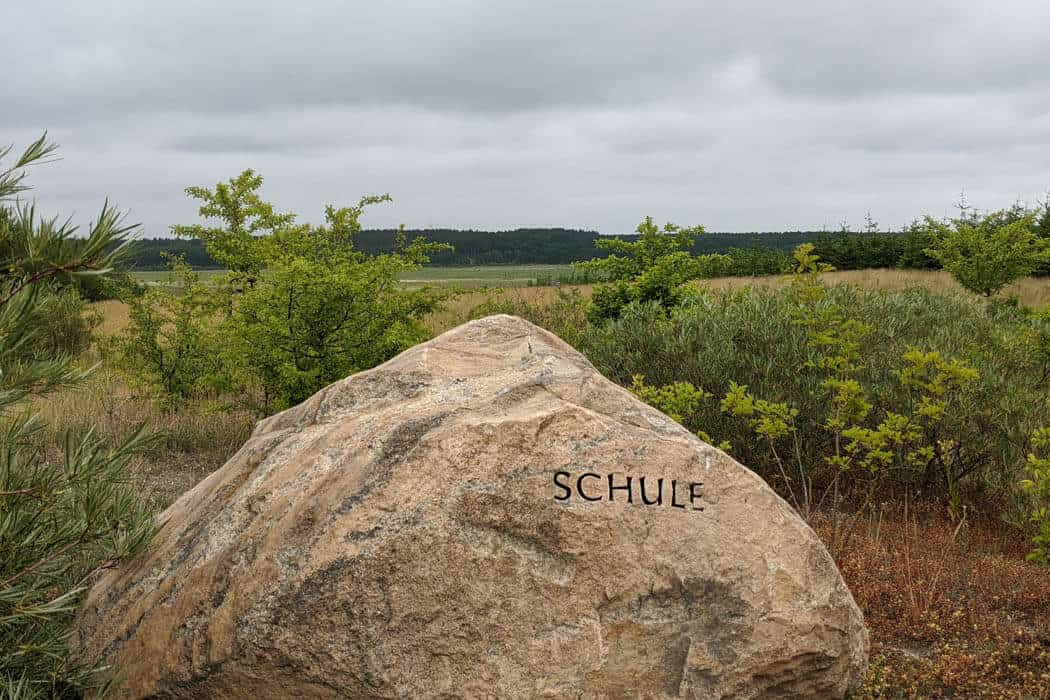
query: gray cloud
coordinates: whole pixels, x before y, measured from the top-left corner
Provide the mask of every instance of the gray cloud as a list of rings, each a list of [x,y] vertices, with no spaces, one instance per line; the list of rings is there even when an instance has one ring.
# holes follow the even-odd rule
[[[15,59],[0,112],[0,142],[24,143],[46,127],[63,146],[64,161],[40,171],[35,180],[45,206],[86,219],[108,195],[157,236],[173,223],[193,220],[195,207],[181,193],[189,184],[210,184],[250,166],[266,175],[265,195],[310,219],[318,218],[325,202],[354,202],[361,193],[391,192],[396,205],[375,209],[366,224],[490,228],[557,225],[627,231],[645,214],[720,230],[812,228],[871,213],[885,225],[898,226],[919,214],[947,212],[960,190],[985,208],[1038,197],[1050,186],[1046,155],[1050,140],[1050,7],[1043,1],[976,2],[780,3],[746,0],[734,3],[434,2],[341,3],[67,2],[43,0],[6,11],[0,37]]]

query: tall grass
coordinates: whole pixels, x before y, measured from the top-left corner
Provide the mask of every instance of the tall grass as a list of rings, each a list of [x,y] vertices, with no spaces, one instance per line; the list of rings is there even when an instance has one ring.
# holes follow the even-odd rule
[[[209,473],[223,464],[247,439],[256,416],[225,401],[202,399],[176,407],[165,401],[156,390],[133,381],[118,366],[102,361],[83,385],[57,391],[38,403],[38,409],[48,422],[48,431],[42,436],[44,448],[56,453],[60,450],[66,433],[94,430],[112,444],[117,444],[141,426],[158,436],[149,449],[133,458],[128,470],[141,488],[144,496],[155,509],[163,508]],[[89,356],[81,359],[87,364],[100,358]]]

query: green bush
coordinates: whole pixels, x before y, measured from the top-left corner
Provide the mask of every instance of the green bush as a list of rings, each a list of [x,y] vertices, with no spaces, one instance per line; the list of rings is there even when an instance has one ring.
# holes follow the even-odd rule
[[[843,270],[878,268],[888,268],[896,266],[900,260],[906,240],[901,234],[879,234],[871,225],[863,232],[850,231],[845,225],[836,233],[823,232],[812,240],[819,257],[836,269]]]
[[[893,266],[898,268],[907,269],[934,270],[942,268],[941,263],[938,259],[930,255],[929,250],[935,243],[935,238],[933,233],[922,219],[905,226],[899,237],[900,241],[900,248],[899,255]]]
[[[1026,478],[1021,482],[1022,491],[1030,498],[1029,521],[1035,532],[1032,539],[1034,546],[1033,551],[1028,555],[1028,559],[1046,565],[1050,565],[1050,428],[1042,428],[1034,432],[1032,440],[1033,450],[1028,457]]]
[[[126,369],[132,370],[131,376],[144,378],[161,389],[169,400],[176,402],[204,393],[229,390],[234,383],[227,374],[223,360],[224,349],[228,345],[220,335],[221,299],[214,289],[202,283],[198,275],[181,259],[170,259],[172,273],[167,286],[150,288],[140,296],[128,298],[129,322],[125,333],[115,341]]]
[[[704,232],[703,227],[684,228],[668,222],[661,230],[650,216],[637,227],[638,237],[631,241],[615,238],[595,240],[595,248],[613,251],[610,256],[573,264],[574,269],[584,274],[590,274],[608,282],[595,287],[588,316],[593,324],[618,317],[624,307],[631,302],[656,302],[666,309],[675,306],[683,299],[682,285],[690,280],[727,274],[732,270],[733,258],[719,254],[695,256],[687,250],[693,246],[696,237]]]
[[[926,216],[923,225],[933,242],[925,252],[938,260],[947,271],[966,289],[989,298],[1014,280],[1030,275],[1044,262],[1050,259],[1050,239],[1043,238],[1036,229],[1036,213],[1019,207],[981,215],[964,211],[960,217],[944,222]]]
[[[177,393],[198,384],[201,374],[233,377],[259,388],[262,398],[258,406],[264,413],[294,405],[334,381],[378,364],[429,336],[422,319],[438,308],[450,292],[430,288],[407,290],[399,281],[401,273],[422,267],[431,252],[445,248],[418,238],[409,244],[401,234],[395,252],[370,255],[354,248],[354,238],[361,230],[359,219],[367,206],[390,200],[389,196],[363,197],[355,207],[326,207],[324,225],[296,224],[294,213],[279,213],[257,194],[263,180],[250,170],[213,188],[189,187],[186,193],[201,202],[199,213],[206,223],[173,227],[178,235],[203,239],[210,255],[231,271],[211,287],[212,306],[220,316],[214,332],[226,346],[216,354],[206,341],[210,334],[181,301],[168,304],[171,319],[187,310],[187,323],[173,323],[178,336],[157,343],[177,366],[179,359],[186,359],[186,380],[174,381],[168,389]],[[147,335],[162,335],[164,322],[157,318]],[[222,362],[221,371],[206,368],[213,358]],[[205,287],[194,285],[202,298],[208,296]]]
[[[786,272],[791,265],[791,257],[788,252],[775,248],[762,248],[754,245],[747,248],[730,248],[724,253],[728,259],[728,268],[723,274],[730,276],[752,276],[775,275]]]
[[[912,381],[903,381],[902,372],[918,373],[931,382],[939,371],[953,373],[955,366],[975,369],[977,376],[952,389],[950,410],[937,420],[936,433],[952,441],[942,460],[894,468],[887,482],[931,495],[948,497],[968,488],[1009,498],[1016,493],[1017,478],[1025,462],[1028,436],[1050,418],[1047,356],[1039,354],[1041,322],[1012,307],[980,304],[963,295],[941,295],[917,288],[894,293],[869,291],[838,284],[814,300],[798,287],[776,290],[757,288],[697,295],[669,313],[657,303],[629,304],[618,319],[586,329],[578,345],[603,373],[627,387],[639,373],[653,387],[685,382],[721,398],[745,385],[748,396],[799,411],[791,429],[798,439],[798,456],[808,473],[834,456],[835,431],[828,431],[828,412],[835,400],[836,385],[827,383],[829,376],[856,381],[873,407],[860,423],[874,431],[889,414],[914,415],[925,393]],[[766,440],[757,438],[751,417],[724,410],[717,401],[708,401],[683,422],[693,430],[703,430],[716,441],[729,441],[737,458],[773,482],[783,478]],[[821,360],[840,353],[814,344],[814,328],[800,322],[800,311],[810,306],[810,318],[823,318],[826,324],[862,323],[865,331],[854,338],[856,367],[845,376],[821,367]]]

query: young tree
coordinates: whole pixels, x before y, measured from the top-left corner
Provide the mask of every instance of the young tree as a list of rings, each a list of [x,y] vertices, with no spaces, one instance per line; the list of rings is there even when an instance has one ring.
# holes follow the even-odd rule
[[[689,252],[697,236],[705,232],[702,226],[685,228],[668,222],[661,230],[649,216],[637,226],[638,238],[632,242],[617,238],[595,240],[595,248],[613,251],[612,255],[574,264],[575,269],[609,282],[594,289],[589,317],[595,324],[619,316],[624,306],[635,301],[655,301],[668,308],[677,304],[681,298],[679,287],[688,280],[716,276],[730,269],[733,262],[729,256],[718,254],[695,256]]]
[[[990,297],[1015,280],[1029,275],[1050,256],[1050,240],[1040,237],[1035,230],[1035,214],[1022,208],[1015,207],[982,215],[963,208],[959,217],[947,222],[938,221],[928,216],[924,219],[923,226],[934,242],[925,252],[933,257],[965,288],[984,297]]]
[[[356,206],[338,208],[328,205],[323,225],[298,224],[292,214],[279,214],[257,194],[263,180],[250,171],[212,189],[198,187],[186,189],[189,195],[201,201],[200,216],[218,219],[218,226],[175,226],[177,235],[203,235],[208,251],[240,276],[247,275],[248,285],[226,284],[222,293],[231,295],[221,333],[227,341],[226,366],[231,374],[253,377],[264,390],[263,410],[280,409],[299,402],[334,381],[382,362],[427,337],[422,319],[439,306],[447,294],[430,288],[407,290],[400,283],[400,273],[425,265],[431,252],[450,247],[417,239],[409,243],[399,236],[397,249],[390,254],[369,255],[354,248],[354,237],[361,229],[359,221],[366,207],[390,200],[389,196],[363,197]]]
[[[190,186],[185,191],[189,196],[202,202],[198,211],[202,218],[218,221],[219,226],[191,225],[176,225],[171,228],[175,236],[200,239],[213,259],[231,272],[243,275],[250,287],[266,265],[257,238],[294,225],[295,214],[277,212],[271,203],[264,202],[258,193],[263,178],[249,168],[235,178],[217,184],[213,190],[204,187]]]
[[[1039,238],[1050,243],[1050,194],[1047,194],[1038,204],[1034,209],[1035,219],[1034,230]],[[1033,275],[1040,276],[1050,276],[1050,256],[1046,256],[1039,264],[1033,272]]]
[[[135,374],[160,387],[171,404],[187,399],[204,390],[228,388],[229,384],[222,362],[221,349],[224,345],[219,322],[222,315],[221,299],[181,257],[170,256],[169,261],[171,272],[168,288],[155,286],[138,295],[128,296],[129,322],[125,334],[114,343],[123,353],[127,367],[137,370]],[[178,293],[169,292],[170,287],[177,287]]]
[[[661,230],[653,221],[652,217],[646,217],[637,227],[638,237],[632,241],[627,241],[617,237],[595,240],[595,247],[600,250],[608,250],[612,252],[610,256],[573,264],[579,269],[592,271],[599,274],[607,281],[632,280],[654,266],[661,260],[673,255],[688,255],[687,251],[704,231],[703,226],[689,227],[681,227],[672,223],[666,223]]]
[[[926,223],[924,219],[919,219],[909,223],[902,228],[899,239],[900,245],[900,251],[897,258],[894,262],[895,267],[903,269],[911,269],[932,270],[941,268],[941,264],[935,257],[931,256],[929,251],[935,240],[934,233]]]
[[[56,148],[43,137],[29,146],[13,165],[0,171],[0,453],[0,697],[79,697],[80,690],[100,685],[99,669],[86,667],[71,659],[67,629],[82,591],[92,573],[138,551],[152,534],[152,519],[126,480],[125,466],[132,453],[146,440],[140,432],[117,448],[107,448],[96,433],[65,436],[64,454],[57,458],[45,453],[41,443],[45,425],[25,399],[81,380],[85,375],[67,354],[40,354],[27,358],[22,351],[48,322],[44,293],[48,282],[64,276],[105,275],[123,252],[133,227],[123,224],[121,214],[106,204],[85,238],[74,238],[75,226],[36,218],[33,207],[13,199],[25,189],[26,166],[46,161]],[[2,149],[0,160],[11,151]]]

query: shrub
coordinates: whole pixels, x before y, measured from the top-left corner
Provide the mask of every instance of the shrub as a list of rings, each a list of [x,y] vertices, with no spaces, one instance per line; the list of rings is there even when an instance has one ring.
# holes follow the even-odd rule
[[[79,697],[82,691],[104,684],[98,669],[74,661],[68,643],[68,628],[83,589],[93,572],[138,552],[152,533],[152,519],[126,480],[125,467],[130,455],[146,442],[140,431],[116,448],[108,448],[95,433],[66,434],[62,456],[50,456],[40,447],[45,423],[27,404],[27,398],[82,379],[69,354],[57,352],[40,338],[44,333],[37,322],[50,307],[45,287],[61,275],[103,274],[110,268],[132,228],[121,224],[121,215],[106,205],[84,239],[74,239],[74,227],[36,219],[30,207],[8,204],[11,197],[24,189],[25,167],[48,156],[55,149],[42,138],[29,147],[9,170],[0,170],[0,249],[3,253],[0,281],[0,650],[0,695],[9,698]],[[38,343],[41,351],[28,358],[24,351]]]
[[[941,268],[941,263],[937,258],[930,255],[929,250],[935,243],[934,233],[921,219],[906,225],[900,235],[900,253],[893,266],[899,268],[932,270]]]
[[[186,193],[201,202],[200,216],[218,221],[218,226],[178,226],[173,229],[179,235],[203,238],[209,253],[231,271],[215,289],[225,316],[218,330],[230,345],[223,354],[225,373],[255,381],[263,390],[262,410],[279,409],[296,404],[333,381],[378,364],[428,336],[422,319],[440,306],[449,293],[427,287],[408,291],[399,282],[400,273],[426,264],[429,253],[447,247],[417,239],[408,244],[400,234],[395,252],[373,255],[354,249],[354,236],[362,230],[359,221],[365,207],[390,200],[388,196],[362,198],[356,207],[326,207],[324,225],[297,224],[293,214],[279,214],[256,193],[263,180],[250,170],[212,189],[191,186]]]
[[[1012,209],[993,212],[985,215],[969,214],[965,209],[960,217],[947,222],[941,222],[927,216],[923,224],[933,241],[926,253],[938,260],[943,266],[964,288],[986,297],[990,297],[1015,280],[1029,275],[1050,256],[1050,241],[1039,236],[1035,229],[1036,219],[1034,213],[1023,210]]]
[[[836,233],[823,232],[814,238],[813,242],[820,258],[837,269],[844,270],[894,267],[900,259],[905,242],[904,238],[899,234],[884,234],[876,232],[873,221],[864,232],[850,231],[845,225]]]
[[[1028,555],[1028,559],[1046,565],[1050,565],[1050,428],[1041,428],[1034,433],[1032,440],[1033,452],[1028,455],[1027,476],[1021,483],[1022,489],[1031,500],[1029,520],[1035,531],[1032,539],[1034,546],[1033,551]]]
[[[785,251],[774,248],[762,248],[755,245],[747,248],[729,248],[724,255],[729,259],[728,268],[723,274],[733,276],[756,276],[781,274],[787,271],[791,263],[790,255]]]
[[[936,471],[942,476],[953,505],[958,501],[957,479],[962,469],[953,441],[939,431],[944,417],[954,406],[952,399],[962,386],[976,378],[976,372],[956,362],[943,359],[937,352],[923,353],[913,347],[905,350],[901,368],[892,371],[909,396],[903,412],[871,404],[869,389],[858,380],[865,362],[861,344],[872,329],[868,325],[846,315],[841,307],[823,304],[828,293],[818,275],[829,268],[812,253],[813,245],[804,243],[796,252],[797,267],[791,289],[799,304],[792,312],[793,322],[804,330],[811,355],[798,369],[820,377],[814,408],[805,411],[789,402],[756,398],[745,385],[732,381],[719,405],[723,412],[744,421],[767,452],[777,470],[773,476],[800,513],[807,517],[832,494],[832,505],[838,507],[840,482],[866,482],[868,499],[889,469]],[[679,382],[659,388],[645,386],[636,374],[631,388],[636,394],[681,420],[684,414],[697,415],[701,400],[713,396],[688,382]],[[819,497],[817,484],[825,485]]]
[[[222,359],[225,345],[219,333],[220,299],[213,289],[201,283],[199,277],[182,259],[173,258],[169,261],[172,272],[167,288],[153,287],[140,296],[129,298],[129,322],[125,333],[116,341],[126,368],[136,370],[131,374],[143,377],[160,387],[170,400],[180,401],[209,390],[229,389],[230,385]]]
[[[839,434],[840,446],[851,439],[842,428],[829,430],[829,409],[855,395],[836,395],[851,380],[864,389],[864,400],[874,407],[862,425],[877,432],[893,416],[916,416],[919,409],[935,411],[938,420],[922,426],[924,444],[944,438],[945,452],[924,464],[904,463],[889,471],[888,484],[928,494],[957,497],[968,488],[1007,498],[1014,494],[1031,432],[1050,418],[1046,358],[1039,355],[1039,327],[1020,310],[998,305],[979,304],[962,295],[943,295],[916,288],[894,293],[867,291],[842,284],[827,288],[819,298],[808,297],[798,286],[776,291],[762,288],[699,294],[669,313],[656,303],[629,304],[618,319],[585,330],[578,345],[602,373],[627,387],[639,373],[654,387],[685,382],[721,398],[744,385],[748,396],[768,402],[768,413],[790,419],[789,433],[798,437],[798,459],[808,471],[827,464],[828,455],[835,455],[835,434]],[[755,437],[755,414],[723,409],[711,400],[685,419],[688,428],[708,432],[715,441],[729,441],[738,459],[775,483],[784,479],[766,441]],[[821,335],[838,326],[836,343],[843,342],[847,322],[863,324],[865,332],[853,338],[856,368],[844,374],[822,363],[822,358],[840,356],[842,347],[821,347]],[[949,387],[949,405],[942,410],[922,407],[939,401],[936,394]],[[823,319],[821,327],[799,323],[802,310],[812,319]],[[858,460],[868,453],[859,439],[878,439],[858,434]],[[797,417],[785,416],[779,405],[798,411]],[[833,472],[825,468],[824,483]],[[975,379],[964,368],[976,371]]]
[[[713,395],[687,382],[678,382],[660,387],[656,387],[646,384],[644,375],[635,375],[629,388],[638,398],[663,412],[675,421],[684,424],[691,423],[691,417],[698,414],[704,402],[711,399]],[[710,443],[714,441],[704,430],[696,430],[697,436]],[[731,445],[724,441],[718,444],[719,448],[727,451],[731,449]]]
[[[588,316],[593,324],[618,317],[625,306],[633,302],[656,302],[665,308],[675,307],[682,299],[682,285],[689,280],[726,274],[732,268],[733,260],[729,256],[718,254],[695,256],[686,251],[694,245],[694,239],[704,231],[703,227],[684,228],[668,222],[661,230],[648,216],[637,228],[639,236],[632,242],[617,238],[595,240],[595,248],[614,251],[610,256],[572,264],[583,274],[593,274],[609,282],[595,288]]]

